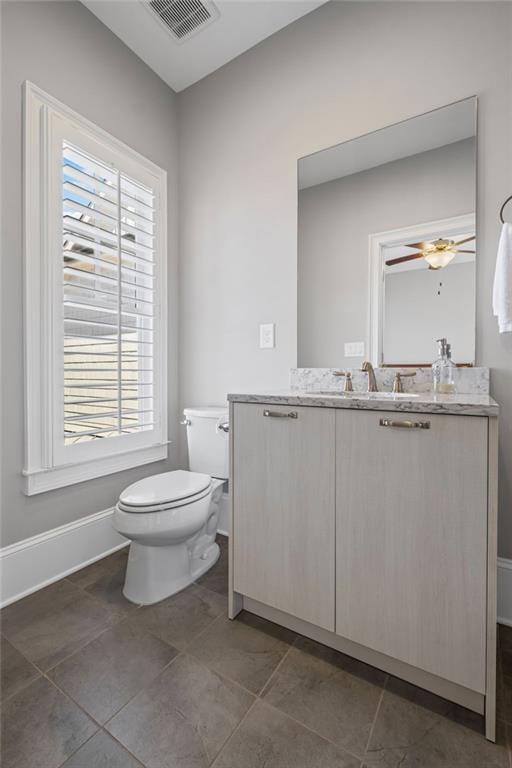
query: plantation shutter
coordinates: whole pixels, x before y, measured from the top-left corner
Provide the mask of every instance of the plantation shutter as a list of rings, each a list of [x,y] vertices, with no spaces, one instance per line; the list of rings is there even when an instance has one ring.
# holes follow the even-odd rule
[[[154,360],[155,350],[155,201],[154,191],[115,167],[108,165],[65,140],[62,145],[62,257],[63,311],[61,316],[63,348],[63,441],[66,446],[152,430],[155,424]]]

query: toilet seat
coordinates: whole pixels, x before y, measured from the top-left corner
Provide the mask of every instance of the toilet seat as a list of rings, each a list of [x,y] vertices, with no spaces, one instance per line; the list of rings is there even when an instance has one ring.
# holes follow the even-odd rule
[[[129,486],[121,494],[117,505],[119,509],[125,512],[137,514],[169,510],[174,508],[192,504],[207,495],[211,492],[212,479],[209,475],[181,470],[175,470],[146,478]]]
[[[132,506],[119,501],[116,507],[120,510],[132,514],[146,514],[152,512],[162,512],[186,506],[191,506],[194,502],[199,500],[210,494],[212,489],[211,483],[206,489],[199,493],[189,497],[176,501],[144,506],[145,505]]]

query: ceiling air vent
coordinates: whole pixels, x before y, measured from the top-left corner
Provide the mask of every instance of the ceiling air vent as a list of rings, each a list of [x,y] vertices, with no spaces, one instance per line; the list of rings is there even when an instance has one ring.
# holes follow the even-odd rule
[[[220,14],[216,6],[209,0],[152,0],[144,3],[176,41],[183,42],[206,27],[218,18]]]

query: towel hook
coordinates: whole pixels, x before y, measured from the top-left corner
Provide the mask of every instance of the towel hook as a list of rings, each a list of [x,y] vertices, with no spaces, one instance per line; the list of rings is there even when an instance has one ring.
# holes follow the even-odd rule
[[[505,222],[503,217],[503,213],[506,206],[511,200],[512,202],[512,196],[511,194],[504,202],[500,210],[500,212],[499,216],[502,224],[506,223]]]

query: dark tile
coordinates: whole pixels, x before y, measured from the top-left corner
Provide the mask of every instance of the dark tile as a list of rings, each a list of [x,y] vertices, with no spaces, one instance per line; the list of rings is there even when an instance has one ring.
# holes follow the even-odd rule
[[[223,679],[190,657],[182,656],[175,660],[149,688],[145,689],[105,726],[116,738],[148,768],[206,768],[216,756],[226,740],[234,730],[254,700],[252,696],[235,684]]]
[[[512,627],[500,624],[498,627],[498,638],[499,646],[502,651],[505,650],[512,651]]]
[[[125,614],[127,614],[138,609],[138,605],[128,600],[123,594],[126,570],[126,564],[122,563],[117,571],[100,577],[90,585],[84,589],[93,596]]]
[[[354,755],[363,756],[386,677],[384,673],[310,640],[300,637],[271,680],[263,694],[264,699],[318,733]]]
[[[7,700],[3,708],[2,717],[2,768],[57,768],[93,734],[98,727],[81,710],[45,678],[40,678]]]
[[[3,700],[15,693],[38,677],[40,673],[31,663],[4,638],[1,639],[0,662],[1,677],[0,684],[0,695]]]
[[[103,731],[99,731],[76,752],[61,768],[143,768],[140,762],[131,755],[117,742],[113,738]]]
[[[125,598],[123,592],[126,570],[128,549],[126,548],[102,560],[96,562],[69,577],[72,582],[84,589],[90,594],[125,614],[135,610],[139,607]]]
[[[296,639],[296,634],[273,623],[244,612],[237,620],[221,619],[215,622],[189,646],[189,652],[220,673],[239,683],[255,693],[259,693],[287,651],[290,645]]]
[[[141,607],[132,615],[131,620],[146,628],[161,639],[180,649],[184,648],[218,616],[227,612],[227,602],[225,598],[201,587],[193,585],[187,589],[154,605]]]
[[[215,768],[358,768],[361,762],[279,712],[258,701],[240,727],[224,748],[214,764]]]
[[[458,723],[473,730],[479,734],[483,734],[485,730],[485,722],[483,716],[462,707],[437,695],[398,678],[389,676],[386,686],[386,692],[431,712]]]
[[[217,540],[220,550],[220,555],[216,564],[205,574],[197,581],[197,583],[219,594],[227,596],[228,592],[228,537],[221,535],[217,535]]]
[[[417,705],[431,712],[435,715],[441,715],[445,717],[452,717],[457,707],[454,703],[405,681],[390,675],[386,684],[386,692],[388,695],[392,694],[407,702]]]
[[[5,636],[24,656],[43,670],[47,670],[74,652],[105,629],[111,626],[122,618],[122,614],[85,593],[69,582],[64,580],[52,585],[9,606],[2,611],[2,631]]]
[[[59,687],[67,693],[82,707],[100,723],[104,723],[109,719],[137,693],[145,686],[150,684],[156,675],[176,656],[177,652],[173,647],[147,632],[144,628],[132,625],[128,619],[102,634],[78,652],[54,668],[49,674]]]
[[[497,685],[497,717],[502,720],[512,725],[512,678],[507,675],[502,676],[498,676]]]
[[[502,674],[509,679],[509,688],[512,684],[512,627],[502,625],[498,625],[498,652],[499,656],[498,661],[498,666],[501,666]]]
[[[101,578],[114,574],[121,568],[126,568],[128,556],[129,547],[125,547],[104,558],[100,559],[88,566],[71,574],[66,577],[71,582],[84,589],[91,586]]]
[[[504,675],[508,676],[508,677],[512,678],[512,649],[508,650],[503,650],[501,653],[501,667]]]
[[[498,664],[498,668],[501,667],[502,673],[512,679],[512,648],[505,647],[501,649],[499,653]]]
[[[509,768],[505,731],[499,723],[498,744],[493,744],[486,740],[483,734],[483,721],[481,717],[404,682],[392,679],[383,696],[364,761],[364,767],[371,768]]]

